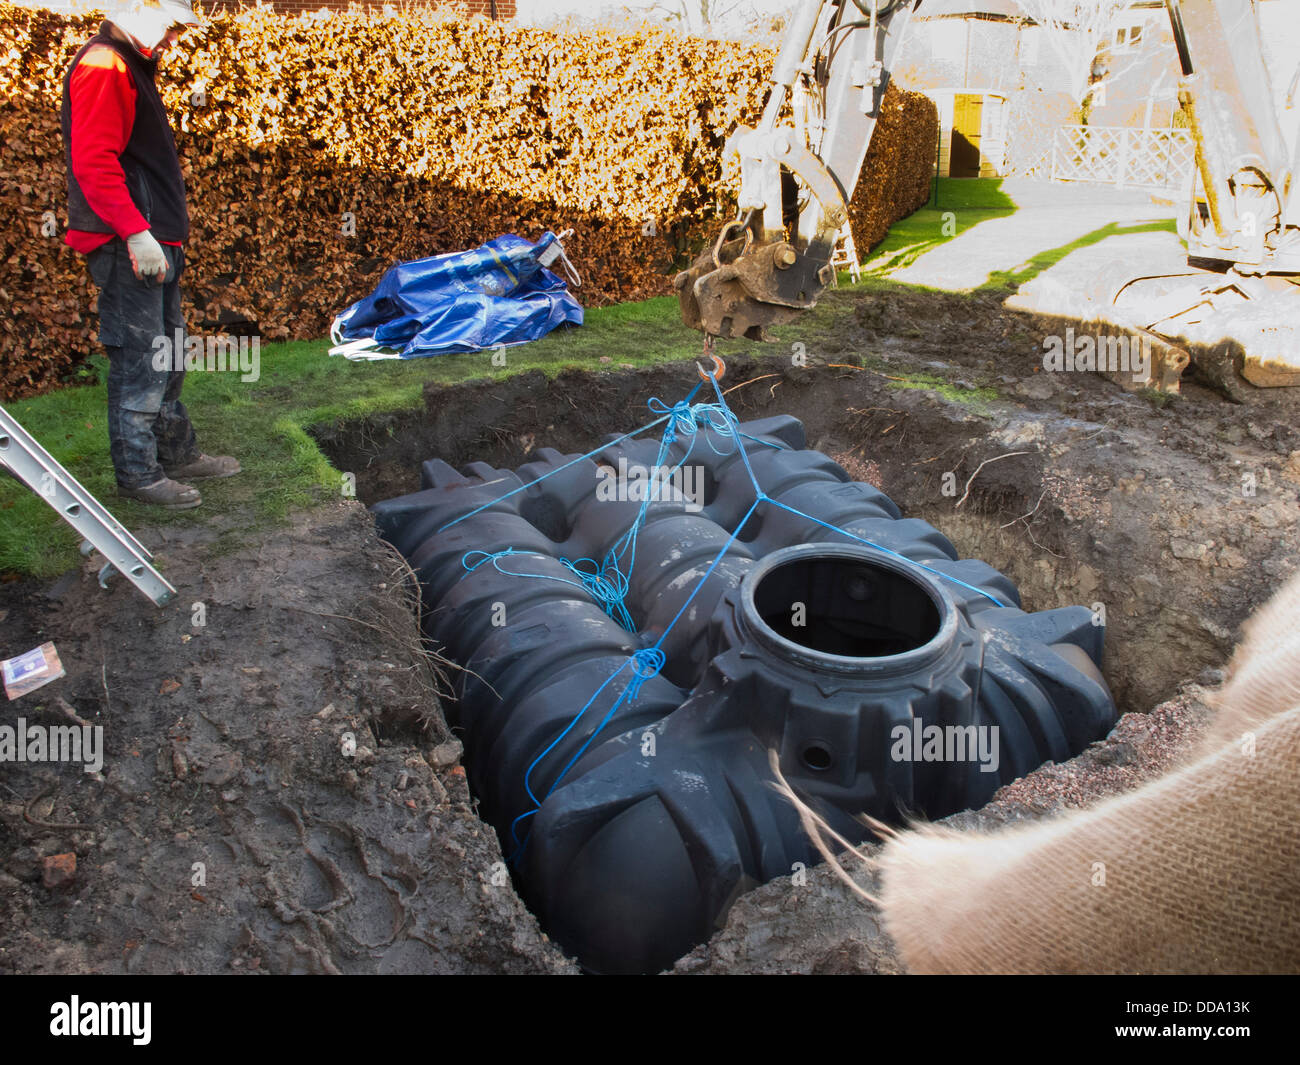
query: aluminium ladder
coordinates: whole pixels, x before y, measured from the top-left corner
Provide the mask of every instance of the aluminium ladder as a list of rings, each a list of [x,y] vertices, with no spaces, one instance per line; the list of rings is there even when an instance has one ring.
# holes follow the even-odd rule
[[[851,281],[855,284],[861,280],[861,268],[853,237],[850,223],[846,221],[838,236],[831,260],[831,264],[836,270],[846,268],[850,271]],[[836,285],[838,282],[838,273],[836,273]]]
[[[98,576],[101,587],[107,587],[107,580],[113,570],[120,572],[157,605],[161,606],[176,597],[176,589],[151,565],[151,553],[0,405],[0,469],[6,469],[43,499],[83,537],[82,554],[95,548],[108,560]]]

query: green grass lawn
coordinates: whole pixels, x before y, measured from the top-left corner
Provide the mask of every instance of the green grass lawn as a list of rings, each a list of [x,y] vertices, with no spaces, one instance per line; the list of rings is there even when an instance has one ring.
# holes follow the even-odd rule
[[[193,511],[169,512],[116,498],[106,431],[106,359],[91,360],[100,383],[73,387],[8,405],[8,410],[128,527],[146,524],[205,524],[215,513],[236,517],[239,537],[282,520],[292,509],[339,496],[341,480],[308,431],[309,427],[357,419],[374,413],[418,409],[426,381],[453,383],[538,369],[552,375],[566,368],[601,369],[600,357],[610,356],[609,370],[624,364],[639,366],[700,357],[701,335],[682,324],[675,296],[588,310],[583,328],[562,328],[544,339],[506,351],[506,367],[492,367],[491,352],[356,364],[327,354],[328,340],[264,345],[257,382],[242,382],[238,373],[190,373],[183,394],[206,452],[236,454],[246,472],[229,480],[201,482],[205,505]],[[847,271],[840,274],[841,291],[862,292],[900,287],[887,275],[935,246],[991,217],[1003,217],[1016,208],[997,179],[939,180],[937,202],[898,222],[869,258],[860,284],[850,287]],[[76,564],[78,537],[40,498],[17,482],[0,477],[0,571],[51,577]],[[773,352],[843,312],[843,302],[832,296],[794,324],[771,330],[778,343],[766,350]],[[749,341],[720,342],[717,351],[723,356],[755,348]],[[1045,261],[1067,254],[1064,248],[1041,251]]]
[[[588,310],[584,327],[561,329],[541,340],[506,350],[506,367],[492,367],[491,352],[356,364],[327,354],[328,340],[263,345],[257,382],[242,382],[238,373],[189,373],[183,396],[207,453],[237,455],[245,472],[228,480],[200,482],[205,504],[194,511],[168,512],[117,498],[108,449],[106,424],[106,358],[91,360],[100,383],[75,387],[7,405],[7,409],[125,525],[204,522],[213,512],[235,513],[252,528],[281,520],[290,510],[340,495],[340,478],[307,431],[308,427],[421,406],[422,389],[426,381],[454,383],[539,369],[551,376],[568,367],[600,369],[600,356],[611,356],[610,369],[700,357],[701,335],[682,324],[676,297],[661,298]],[[40,576],[56,575],[76,564],[79,538],[42,500],[18,482],[0,477],[0,570]],[[750,345],[744,340],[718,344],[722,355]]]
[[[863,259],[863,272],[870,276],[885,277],[894,271],[909,266],[931,249],[991,218],[1004,217],[1016,211],[1016,205],[1002,189],[1002,179],[963,179],[937,178],[937,188],[926,205],[892,225],[886,238]]]
[[[962,179],[940,178],[928,204],[893,225],[885,239],[864,258],[862,266],[865,278],[887,280],[896,272],[912,265],[932,250],[985,222],[1014,214],[1019,207],[1004,189],[1002,178]],[[1014,270],[991,270],[987,280],[980,288],[997,292],[1012,291],[1076,251],[1118,235],[1146,232],[1178,232],[1175,220],[1168,218],[1135,224],[1109,223],[1066,243],[1053,247],[1043,247],[1030,242],[1020,249],[1023,265]]]

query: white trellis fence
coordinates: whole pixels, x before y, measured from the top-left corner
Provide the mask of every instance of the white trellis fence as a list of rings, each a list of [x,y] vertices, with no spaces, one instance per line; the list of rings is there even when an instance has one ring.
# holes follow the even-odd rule
[[[1189,131],[1181,129],[1148,129],[1121,127],[1067,125],[1058,128],[1053,141],[1051,156],[1051,176],[1052,180],[1100,182],[1125,187],[1181,188],[1194,164],[1194,145]]]

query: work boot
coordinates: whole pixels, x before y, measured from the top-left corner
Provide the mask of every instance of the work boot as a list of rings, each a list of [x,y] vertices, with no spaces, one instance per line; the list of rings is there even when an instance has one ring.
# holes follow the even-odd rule
[[[118,496],[169,509],[193,509],[201,504],[201,494],[193,487],[165,477],[151,485],[135,488],[118,487]]]
[[[164,468],[168,477],[186,480],[209,478],[216,479],[233,476],[241,472],[241,466],[233,456],[211,456],[201,453],[196,459],[182,466],[173,468]]]

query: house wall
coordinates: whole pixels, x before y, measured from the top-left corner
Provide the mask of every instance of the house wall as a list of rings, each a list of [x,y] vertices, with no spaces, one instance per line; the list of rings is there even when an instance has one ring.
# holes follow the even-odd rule
[[[980,14],[978,9],[992,4],[970,4],[978,13],[951,13],[914,19],[896,64],[895,75],[905,87],[927,92],[939,105],[943,127],[939,172],[947,175],[954,93],[965,90],[997,95],[986,99],[981,148],[981,176],[1031,170],[1039,160],[1050,155],[1052,137],[1057,126],[1080,121],[1079,106],[1072,96],[1068,77],[1046,30],[1026,22],[1008,8],[999,15]],[[1177,109],[1177,58],[1164,10],[1137,10],[1124,17],[1124,45],[1114,49],[1105,94],[1090,104],[1090,124],[1142,126],[1148,117],[1153,128],[1168,128]],[[1141,24],[1138,46],[1129,45],[1129,27]]]
[[[1051,92],[1065,87],[1053,51],[1047,46],[1041,29],[1014,20],[953,16],[931,18],[919,17],[912,21],[895,65],[895,75],[905,87],[921,91],[942,88],[961,88],[1007,94],[1031,83]]]
[[[1066,92],[1047,92],[1031,87],[1013,93],[1009,96],[1005,111],[1006,122],[1004,174],[1041,174],[1050,168],[1052,142],[1059,127],[1077,122],[1077,106]]]
[[[1045,30],[1022,22],[974,17],[949,16],[915,20],[899,59],[897,75],[906,87],[922,90],[959,87],[1010,94],[1022,90],[1036,90],[1048,94],[1069,92],[1068,80]],[[1175,109],[1178,66],[1167,18],[1161,11],[1137,11],[1123,21],[1126,31],[1131,24],[1144,27],[1138,48],[1124,46],[1113,51],[1110,79],[1102,102],[1092,104],[1089,122],[1106,125],[1142,125],[1147,113],[1147,99],[1154,96],[1151,118],[1153,127],[1167,127]]]
[[[323,9],[345,10],[351,5],[379,8],[391,6],[400,10],[403,0],[262,0],[279,13],[305,13]],[[103,11],[112,5],[113,0],[8,0],[21,6],[42,8],[56,12],[78,13]],[[470,14],[490,16],[492,12],[492,0],[424,0],[431,7],[448,7]],[[255,6],[256,0],[199,0],[197,5],[202,11],[214,12],[219,9]],[[495,0],[497,17],[502,19],[515,17],[517,10],[517,0]]]
[[[1149,115],[1151,129],[1169,128],[1178,109],[1177,86],[1181,72],[1167,14],[1163,10],[1129,11],[1115,27],[1108,56],[1110,71],[1101,98],[1094,94],[1087,122],[1092,125],[1145,127]],[[1138,25],[1142,28],[1139,45],[1135,48],[1126,40],[1120,41],[1121,31],[1126,38]]]

